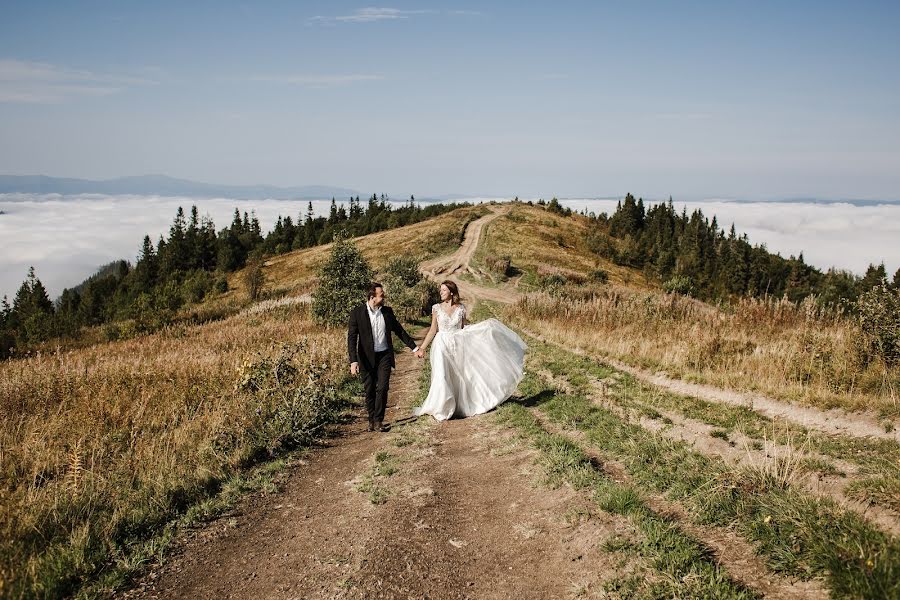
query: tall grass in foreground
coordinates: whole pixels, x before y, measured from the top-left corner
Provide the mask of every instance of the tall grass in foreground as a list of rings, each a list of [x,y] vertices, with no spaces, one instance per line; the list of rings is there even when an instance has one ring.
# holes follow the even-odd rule
[[[852,410],[872,410],[887,418],[900,417],[900,367],[890,367],[867,353],[862,331],[855,322],[819,308],[811,299],[799,305],[773,299],[743,298],[729,307],[717,308],[681,295],[634,291],[614,285],[595,288],[567,288],[556,294],[531,293],[506,310],[506,319],[561,343],[682,378],[730,388],[756,391],[778,398],[829,408],[840,407]]]
[[[167,328],[153,335],[61,353],[40,355],[0,364],[0,567],[0,597],[56,597],[76,593],[85,583],[102,576],[114,562],[127,562],[132,549],[191,506],[218,492],[225,481],[266,457],[309,442],[337,411],[339,390],[344,381],[344,340],[312,324],[305,305],[278,306],[267,315],[241,314],[210,325]]]

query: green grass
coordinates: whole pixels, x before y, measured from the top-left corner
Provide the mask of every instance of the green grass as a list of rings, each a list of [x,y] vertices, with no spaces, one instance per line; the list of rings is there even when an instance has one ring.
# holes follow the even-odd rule
[[[731,527],[754,544],[773,570],[801,578],[824,577],[835,596],[843,597],[885,598],[900,595],[900,545],[896,539],[881,531],[853,512],[842,509],[829,500],[814,498],[750,469],[734,470],[717,459],[712,459],[691,450],[687,444],[653,434],[625,421],[613,412],[595,405],[582,393],[562,394],[548,387],[533,374],[528,374],[523,384],[527,397],[524,403],[539,410],[553,422],[582,431],[588,443],[606,459],[613,459],[623,464],[637,489],[647,489],[681,502],[697,524]],[[622,490],[609,496],[607,509],[618,513],[637,502],[636,492]],[[532,346],[532,359],[540,363],[545,346]]]
[[[649,597],[758,598],[758,595],[730,577],[724,568],[718,564],[708,548],[681,530],[675,522],[654,512],[644,501],[639,490],[628,484],[617,483],[598,470],[577,444],[565,437],[551,433],[542,428],[537,419],[522,405],[508,402],[498,409],[496,418],[505,425],[516,428],[540,453],[539,460],[551,485],[567,483],[576,489],[589,492],[600,509],[627,517],[635,524],[641,536],[634,546],[636,552],[645,559],[659,576],[630,583],[616,579],[606,585],[623,597],[628,597],[634,594]],[[623,596],[624,586],[633,589]]]
[[[396,474],[399,470],[397,457],[386,451],[377,451],[373,457],[373,464],[370,470],[364,474],[356,486],[357,491],[368,495],[369,501],[374,505],[381,505],[387,502],[391,494],[390,490],[384,485],[384,480]]]
[[[796,439],[803,439],[807,451],[857,464],[863,474],[873,478],[883,478],[887,488],[900,487],[900,444],[892,440],[880,439],[865,439],[827,434],[811,430],[798,425],[778,423],[748,407],[730,405],[667,392],[643,383],[629,374],[615,371],[612,367],[592,359],[567,352],[556,346],[528,338],[528,342],[541,365],[559,377],[563,377],[582,395],[592,395],[591,380],[606,380],[608,384],[608,397],[620,407],[639,415],[662,411],[676,413],[717,428],[711,435],[728,441],[728,432],[738,431],[751,440],[751,446],[758,451],[764,447],[763,441],[783,445],[796,445]],[[892,507],[891,497],[878,493],[878,487],[858,486],[858,499]],[[833,467],[825,472],[838,471]]]

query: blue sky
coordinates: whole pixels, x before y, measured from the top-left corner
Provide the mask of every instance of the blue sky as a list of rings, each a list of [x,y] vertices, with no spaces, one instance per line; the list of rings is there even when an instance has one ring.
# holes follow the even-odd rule
[[[645,197],[769,199],[799,197],[900,199],[900,3],[760,2],[582,2],[527,6],[521,2],[364,4],[336,2],[184,3],[119,2],[0,3],[0,173],[98,178],[154,173],[218,183],[325,184],[398,194],[479,194],[505,196],[609,196],[632,192]]]

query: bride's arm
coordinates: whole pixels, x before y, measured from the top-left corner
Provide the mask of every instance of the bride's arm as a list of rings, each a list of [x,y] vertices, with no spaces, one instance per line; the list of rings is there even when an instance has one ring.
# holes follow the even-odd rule
[[[427,349],[438,330],[437,317],[435,310],[432,310],[432,321],[431,326],[428,332],[424,341],[420,346],[419,350],[423,352]]]

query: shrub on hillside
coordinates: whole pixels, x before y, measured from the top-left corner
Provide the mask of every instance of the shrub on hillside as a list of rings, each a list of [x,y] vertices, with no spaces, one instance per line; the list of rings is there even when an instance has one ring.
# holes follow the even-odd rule
[[[390,260],[385,268],[385,272],[407,287],[413,287],[423,278],[419,270],[419,263],[413,256],[400,256]]]
[[[871,351],[889,366],[897,365],[900,361],[900,289],[890,289],[886,284],[876,286],[860,295],[856,303],[858,318]]]
[[[182,284],[182,293],[185,303],[191,304],[200,302],[210,290],[212,286],[212,276],[209,272],[201,270],[194,270],[185,278]]]
[[[335,420],[340,403],[334,386],[330,380],[329,365],[316,359],[315,350],[305,338],[296,343],[282,343],[273,353],[260,353],[243,364],[238,374],[237,391],[246,397],[249,415],[243,415],[239,426],[230,423],[226,429],[228,436],[218,438],[219,445],[228,438],[227,446],[243,446],[239,460],[252,463],[262,453],[273,456],[282,451],[308,444],[323,433],[322,428]],[[239,436],[232,442],[230,436]],[[243,437],[242,444],[236,441]]]
[[[364,301],[366,296],[366,291],[372,280],[372,270],[356,246],[345,231],[336,235],[329,259],[323,266],[319,274],[319,286],[313,293],[313,316],[318,323],[333,325],[345,325],[354,306]]]
[[[679,275],[675,275],[663,284],[663,288],[666,293],[673,294],[679,294],[688,296],[692,295],[694,287],[693,281],[690,277]]]
[[[403,321],[411,321],[421,316],[429,314],[431,305],[440,301],[438,284],[423,277],[418,269],[418,263],[413,257],[399,257],[390,261],[385,270],[384,284],[388,295],[388,303],[393,309],[398,318]]]
[[[507,277],[511,275],[511,258],[508,256],[504,256],[488,255],[485,259],[485,264],[492,273],[499,275],[503,277]]]
[[[609,276],[608,272],[602,269],[597,269],[592,271],[589,276],[590,280],[596,283],[607,283],[609,280]]]
[[[264,277],[262,269],[262,260],[258,256],[254,256],[248,261],[246,270],[244,274],[244,282],[247,289],[248,297],[251,301],[255,301],[259,299],[262,293],[264,282]]]

